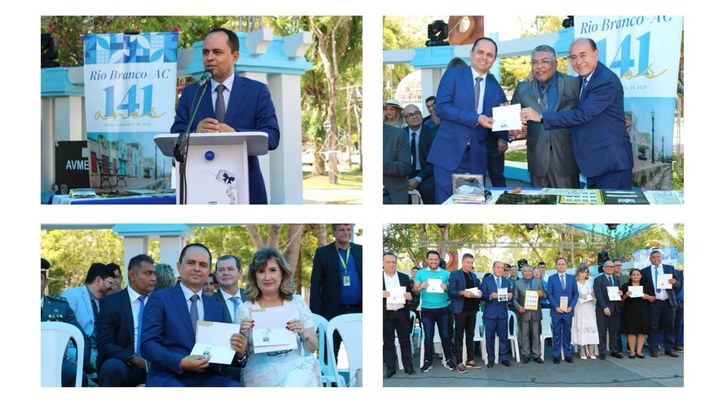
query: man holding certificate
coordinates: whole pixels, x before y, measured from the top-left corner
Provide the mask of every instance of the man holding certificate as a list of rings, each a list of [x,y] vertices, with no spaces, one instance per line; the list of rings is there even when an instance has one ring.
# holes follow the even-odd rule
[[[477,313],[479,308],[482,295],[479,289],[480,282],[473,270],[474,258],[469,252],[462,256],[462,268],[451,272],[448,291],[451,301],[451,310],[455,320],[454,353],[456,357],[457,369],[459,373],[466,373],[468,368],[481,368],[474,360],[474,333]],[[463,363],[463,335],[465,331],[467,361]]]
[[[547,289],[547,293],[550,306],[550,313],[552,321],[553,360],[554,364],[559,364],[561,359],[562,352],[567,363],[574,363],[571,354],[571,334],[572,320],[574,313],[574,308],[579,296],[578,289],[574,277],[565,273],[567,268],[566,261],[563,257],[559,257],[556,261],[556,266],[557,274],[550,276],[548,280]]]
[[[604,273],[596,277],[593,284],[596,301],[596,319],[599,338],[598,350],[600,359],[605,359],[606,355],[607,341],[607,333],[609,336],[609,348],[612,357],[622,359],[623,355],[619,345],[621,315],[622,307],[622,292],[619,288],[618,278],[614,276],[614,262],[609,260],[604,263],[603,268]]]
[[[409,336],[412,328],[412,324],[407,306],[411,299],[412,283],[408,276],[396,271],[397,257],[392,253],[384,253],[383,259],[383,351],[386,368],[386,378],[390,378],[396,373],[397,357],[395,345],[396,332],[400,344],[401,358],[405,371],[409,375],[415,374],[412,364],[412,349]]]
[[[546,292],[540,279],[533,277],[533,270],[531,266],[527,264],[522,267],[522,271],[523,279],[516,280],[513,286],[513,304],[517,312],[518,326],[518,330],[521,346],[522,363],[527,364],[531,358],[538,363],[543,364],[544,362],[541,356],[541,347],[540,340],[542,315],[540,299],[546,297]]]
[[[506,367],[511,366],[508,357],[509,348],[508,335],[508,302],[512,299],[513,295],[510,280],[504,277],[504,263],[496,260],[493,264],[493,274],[484,278],[481,289],[485,303],[484,316],[486,343],[486,351],[488,359],[487,368],[493,368],[495,360],[495,339],[498,335],[499,343],[499,362]]]
[[[658,250],[653,250],[649,257],[651,265],[642,270],[643,282],[645,286],[651,285],[655,290],[655,300],[650,307],[650,330],[647,339],[651,357],[658,357],[659,343],[659,330],[664,330],[665,336],[664,349],[666,355],[673,357],[680,356],[674,349],[675,342],[674,323],[677,302],[676,293],[679,289],[679,283],[675,278],[675,270],[672,265],[662,265],[662,253]]]
[[[450,370],[455,370],[456,366],[452,356],[449,332],[449,298],[447,290],[449,281],[450,273],[439,267],[440,259],[439,253],[433,249],[426,253],[427,268],[422,269],[415,275],[413,292],[420,294],[421,302],[421,315],[424,332],[424,365],[419,369],[423,372],[427,372],[432,368],[433,346],[433,340],[435,332],[435,326],[437,326],[441,340],[444,356],[446,360],[445,367]]]

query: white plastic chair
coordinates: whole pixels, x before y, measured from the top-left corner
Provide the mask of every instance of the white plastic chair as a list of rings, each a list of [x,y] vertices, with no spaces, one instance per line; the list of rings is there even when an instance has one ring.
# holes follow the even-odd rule
[[[410,197],[411,203],[411,204],[416,205],[420,205],[424,204],[422,198],[422,197],[417,189],[413,189],[408,192]]]
[[[548,337],[553,340],[553,336],[551,324],[552,323],[550,314],[546,311],[542,311],[541,332],[540,336],[541,352],[541,358],[544,359],[545,357],[545,341]]]
[[[326,340],[328,355],[334,358],[334,340],[333,335],[336,330],[339,333],[346,351],[349,364],[350,380],[348,384],[346,384],[343,377],[339,374],[336,359],[330,359],[333,370],[333,375],[338,387],[355,386],[361,385],[362,381],[361,373],[362,371],[362,313],[355,313],[353,314],[344,314],[333,318],[328,324],[326,334]]]
[[[404,369],[404,365],[403,365],[401,352],[399,340],[396,332],[395,342],[395,346],[398,360],[399,369]],[[413,329],[415,322],[416,317],[415,312],[411,311],[409,313],[411,324],[411,330],[409,334],[409,340],[412,351],[413,343]]]
[[[79,352],[77,355],[77,360],[75,382],[75,387],[81,387],[83,378],[84,342],[83,334],[78,328],[70,324],[62,322],[53,322],[47,321],[41,323],[41,386],[46,387],[58,387],[62,386],[62,367],[65,354],[69,341],[73,339]]]
[[[317,314],[312,313],[313,322],[315,326],[318,338],[318,345],[317,354],[318,362],[321,372],[321,381],[324,386],[329,386],[336,381],[333,374],[333,370],[331,365],[325,363],[326,339],[326,334],[329,323],[327,319]],[[303,352],[304,354],[304,347]]]
[[[517,318],[514,312],[508,309],[507,331],[508,335],[508,340],[510,344],[510,353],[511,357],[516,359],[517,362],[520,362],[520,357],[518,340],[517,333],[518,329],[517,328],[518,325]],[[498,336],[495,340],[495,363],[499,363],[499,341]],[[512,319],[513,321],[513,329],[512,326]]]

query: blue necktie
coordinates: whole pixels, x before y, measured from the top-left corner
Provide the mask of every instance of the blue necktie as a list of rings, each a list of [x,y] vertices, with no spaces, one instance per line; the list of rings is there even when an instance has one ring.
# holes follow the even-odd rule
[[[655,266],[654,268],[655,274],[655,287],[657,288],[656,291],[657,293],[661,293],[661,289],[659,288],[658,281],[658,267]]]
[[[416,149],[416,132],[412,132],[411,134],[411,138],[410,147],[412,159],[412,169],[411,173],[415,172],[417,169],[417,162],[416,158],[417,154]]]
[[[225,107],[223,95],[223,91],[225,90],[225,86],[223,84],[219,84],[216,89],[217,95],[215,105],[215,117],[219,122],[223,122],[225,115]]]
[[[191,300],[190,315],[192,326],[194,333],[196,330],[196,325],[199,318],[197,303],[199,297],[196,293],[189,299]]]
[[[580,92],[580,99],[582,99],[583,93],[584,90],[588,83],[588,80],[586,78],[582,78],[582,84]]]
[[[138,297],[140,303],[138,314],[138,327],[136,343],[136,354],[140,356],[140,341],[142,330],[142,322],[143,314],[145,303],[146,295],[142,295]]]
[[[481,108],[483,107],[479,107],[480,93],[480,86],[481,80],[484,78],[481,76],[479,76],[475,78],[476,83],[475,84],[474,90],[475,96],[475,101],[476,113],[480,114],[481,112]]]
[[[548,89],[550,84],[548,83],[542,85],[541,104],[541,106],[544,112],[550,111],[549,110],[549,98]]]
[[[232,322],[234,322],[236,318],[237,311],[241,301],[239,296],[234,296],[229,299],[233,302],[234,306],[234,316],[230,318],[232,318]]]
[[[560,279],[562,288],[563,291],[566,288],[565,279],[564,275],[560,275]]]
[[[497,277],[496,281],[497,283],[497,289],[500,289],[501,287],[501,281],[500,277]]]
[[[614,286],[614,285],[613,281],[612,276],[608,276],[608,281],[609,279],[610,286]]]

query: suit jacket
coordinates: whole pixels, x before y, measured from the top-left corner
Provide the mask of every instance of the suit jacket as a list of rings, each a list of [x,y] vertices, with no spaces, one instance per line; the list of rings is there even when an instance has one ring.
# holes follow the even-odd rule
[[[575,176],[579,174],[579,169],[577,165],[573,150],[571,128],[565,128],[545,129],[543,124],[531,121],[527,127],[527,163],[529,172],[533,175],[539,177],[545,177],[550,165],[557,175],[568,176]],[[558,97],[554,111],[558,112],[573,109],[577,105],[580,85],[577,77],[556,73]],[[539,112],[544,111],[540,104],[541,98],[539,90],[539,82],[535,80],[530,82],[523,82],[519,83],[512,98],[511,104],[520,103],[523,107],[530,107]],[[551,152],[552,163],[549,162]]]
[[[508,319],[508,301],[504,302],[500,301],[496,298],[490,299],[491,293],[496,292],[498,288],[496,284],[496,279],[494,273],[484,278],[480,288],[483,295],[483,299],[485,303],[484,314],[484,319]],[[507,278],[501,276],[501,288],[507,288],[507,292],[512,294],[512,286],[511,281]]]
[[[46,321],[62,322],[70,324],[79,329],[83,335],[84,339],[84,367],[89,371],[93,369],[90,364],[91,348],[91,343],[89,338],[77,320],[73,310],[65,298],[48,295],[43,298],[43,303],[41,309],[41,322]]]
[[[513,297],[512,301],[516,311],[518,320],[521,321],[542,320],[541,302],[541,298],[540,296],[538,307],[536,310],[526,310],[522,313],[518,313],[518,309],[525,306],[525,294],[528,289],[525,280],[522,278],[515,281],[513,288]],[[544,294],[545,299],[547,295],[546,289],[545,289],[541,280],[537,278],[531,278],[531,291],[542,291]]]
[[[450,300],[450,309],[453,314],[461,314],[466,298],[460,295],[460,291],[467,289],[464,273],[461,269],[450,272],[450,275],[448,285],[448,292]],[[473,283],[473,287],[480,288],[481,283],[474,271],[470,272]],[[480,299],[477,299],[480,303]]]
[[[605,274],[601,274],[594,279],[593,285],[596,301],[596,308],[603,311],[605,308],[609,308],[611,313],[616,314],[621,314],[622,308],[622,301],[612,301],[609,299],[607,287],[610,286]],[[619,288],[619,279],[612,274],[612,279],[615,287]]]
[[[421,182],[427,178],[433,177],[433,168],[432,164],[428,162],[427,158],[429,154],[434,138],[437,129],[425,126],[421,126],[416,133],[418,141],[418,150],[419,148],[418,156],[420,159],[420,170],[416,170],[411,166],[411,170],[409,174],[409,178],[417,177],[421,177]],[[409,127],[405,127],[404,130],[410,143],[410,131]]]
[[[275,150],[279,144],[280,133],[275,111],[270,95],[268,87],[263,83],[236,75],[234,79],[225,116],[224,123],[232,127],[236,132],[253,131],[267,132],[268,138],[268,150]],[[183,91],[177,106],[175,119],[170,131],[172,133],[184,132],[189,121],[194,97],[199,86],[197,82],[186,87]],[[267,197],[264,182],[257,156],[248,156],[249,174],[250,204],[267,204]],[[205,118],[215,118],[214,104],[212,100],[213,90],[210,85],[204,94],[196,115],[191,121],[191,130],[195,131],[198,123]]]
[[[641,270],[642,274],[642,282],[644,287],[650,286],[653,290],[652,294],[656,296],[656,292],[657,288],[655,282],[653,282],[652,277],[651,265]],[[667,289],[668,299],[668,303],[672,306],[677,306],[677,299],[676,294],[680,287],[680,280],[674,285],[672,289]],[[673,266],[669,265],[661,264],[662,270],[658,273],[663,274],[673,274],[673,278],[678,279],[679,275],[676,272]]]
[[[405,287],[407,292],[412,293],[412,282],[409,276],[400,272],[396,272],[401,286]],[[406,300],[405,309],[412,310],[410,304],[410,300]],[[383,297],[383,311],[386,311],[387,299]],[[383,290],[386,291],[385,279],[383,279]]]
[[[427,158],[428,162],[452,172],[459,166],[466,148],[467,142],[470,141],[470,157],[478,159],[471,162],[470,174],[485,174],[487,169],[487,153],[486,142],[490,135],[508,142],[508,135],[506,131],[492,133],[489,129],[478,126],[478,116],[474,92],[474,80],[470,67],[448,68],[441,79],[437,93],[435,110],[441,121],[429,154]],[[507,100],[499,82],[489,73],[485,80],[485,89],[483,101],[483,115],[492,116],[492,108],[500,105]]]
[[[195,329],[192,325],[188,307],[181,287],[178,285],[153,292],[147,300],[142,321],[141,350],[141,355],[151,363],[147,378],[147,386],[161,386],[170,378],[181,374],[180,362],[184,357],[189,355],[195,343]],[[204,321],[226,322],[222,306],[210,296],[203,295]]]
[[[226,301],[223,294],[221,292],[221,288],[214,293],[212,297],[224,307],[224,318],[225,316],[224,322],[235,323],[236,317],[230,315],[229,310],[227,307]],[[240,288],[238,295],[240,298],[240,305],[246,301],[246,296],[244,290]]]
[[[583,90],[578,105],[572,110],[543,114],[543,124],[546,129],[572,126],[574,155],[582,174],[588,177],[593,177],[616,171],[631,169],[633,165],[632,147],[625,123],[622,85],[617,75],[599,61],[590,80]]]
[[[570,319],[573,317],[579,294],[577,284],[574,276],[565,273],[565,280],[566,288],[562,289],[561,283],[557,273],[549,277],[547,285],[547,294],[550,305],[550,314],[552,318],[564,317]],[[567,296],[568,298],[568,307],[571,307],[571,313],[557,313],[556,308],[560,306],[560,297]]]
[[[327,245],[317,248],[313,260],[313,266],[311,275],[310,294],[310,308],[313,313],[320,315],[329,320],[338,314],[340,306],[340,278],[339,274],[340,270],[338,253],[334,242]],[[358,270],[358,273],[362,282],[362,275],[363,269],[362,246],[354,243],[348,243],[351,247],[351,252]]]
[[[401,129],[393,127],[389,125],[383,124],[383,184],[393,204],[408,204],[408,175],[411,169],[411,155],[410,148],[406,132]]]
[[[100,303],[101,307],[99,315],[98,332],[98,368],[101,368],[103,361],[111,358],[115,358],[125,362],[132,356],[137,354],[134,349],[134,321],[132,313],[132,309],[127,287],[122,290],[103,298]]]
[[[73,309],[76,319],[85,335],[89,337],[94,335],[95,325],[95,321],[89,293],[85,284],[81,286],[66,289],[61,295],[67,302],[69,306]]]

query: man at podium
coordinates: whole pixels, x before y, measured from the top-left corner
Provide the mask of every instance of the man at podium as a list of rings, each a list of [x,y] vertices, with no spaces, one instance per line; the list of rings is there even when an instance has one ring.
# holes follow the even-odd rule
[[[261,131],[268,134],[268,149],[273,150],[277,148],[280,138],[278,122],[268,87],[264,84],[235,74],[234,65],[239,57],[239,40],[235,32],[222,28],[215,28],[208,33],[203,43],[202,56],[204,68],[212,74],[208,92],[205,93],[195,117],[189,118],[195,93],[199,86],[197,82],[184,88],[177,107],[175,120],[171,128],[170,133],[179,133],[185,130],[189,120],[192,121],[191,131],[196,133]],[[267,204],[267,195],[257,156],[249,156],[249,194],[250,204]]]

